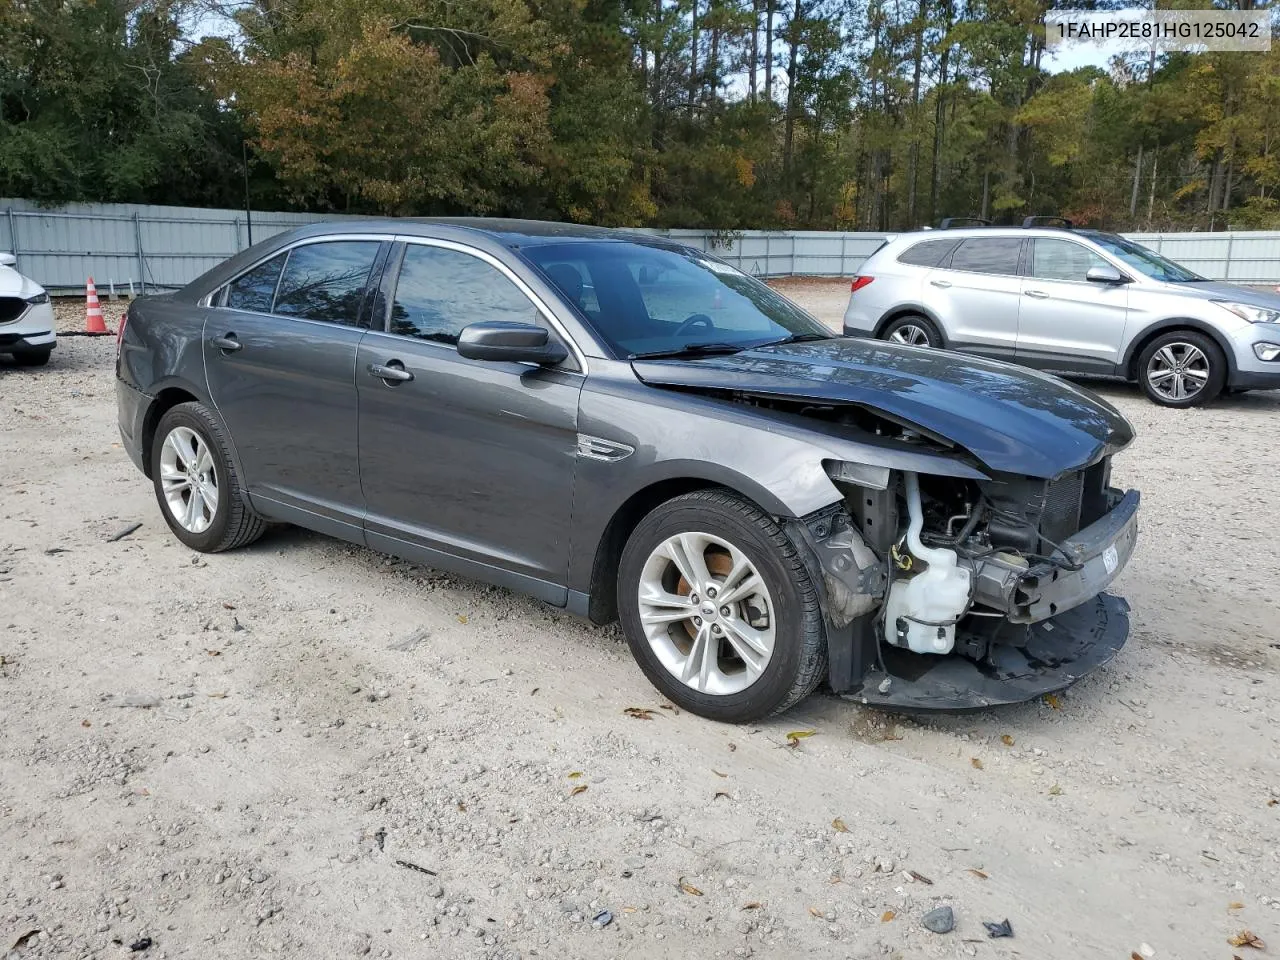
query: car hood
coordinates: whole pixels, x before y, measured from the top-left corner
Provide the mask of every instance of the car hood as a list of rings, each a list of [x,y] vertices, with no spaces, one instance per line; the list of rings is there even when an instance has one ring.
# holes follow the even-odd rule
[[[1255,305],[1274,310],[1280,310],[1280,296],[1276,293],[1230,283],[1217,281],[1207,281],[1181,284],[1165,283],[1168,289],[1191,296],[1214,300],[1225,300]]]
[[[941,437],[968,451],[991,470],[1049,478],[1087,465],[1131,442],[1133,428],[1116,409],[1090,392],[1049,375],[1016,366],[943,351],[854,338],[835,339],[755,348],[737,354],[696,359],[632,361],[635,374],[648,385],[710,391],[728,391],[825,404],[853,404]]]
[[[42,292],[43,288],[10,267],[0,266],[0,296],[29,298]]]

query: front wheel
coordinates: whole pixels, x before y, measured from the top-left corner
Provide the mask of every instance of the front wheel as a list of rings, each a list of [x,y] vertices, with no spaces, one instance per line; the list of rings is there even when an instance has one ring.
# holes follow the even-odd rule
[[[1227,374],[1226,360],[1221,350],[1211,338],[1199,332],[1187,330],[1174,332],[1157,337],[1142,352],[1138,359],[1137,372],[1139,382],[1149,399],[1160,405],[1177,408],[1183,408],[1201,405],[1217,397],[1225,385]]]
[[[22,366],[45,366],[51,357],[52,347],[23,350],[14,353],[13,357],[16,364]]]
[[[681,708],[710,719],[745,723],[787,710],[814,690],[826,670],[825,635],[817,593],[795,547],[775,521],[756,506],[726,490],[704,490],[677,497],[657,507],[637,525],[624,549],[618,571],[619,612],[625,636],[639,666],[658,689]]]
[[[249,544],[258,539],[267,526],[249,507],[219,423],[208,409],[195,401],[177,405],[165,412],[158,423],[151,452],[151,471],[157,500],[171,531],[188,547],[201,552],[214,553]]]
[[[913,346],[936,348],[943,346],[942,336],[935,324],[923,315],[907,315],[895,319],[882,330],[880,338],[887,341]]]

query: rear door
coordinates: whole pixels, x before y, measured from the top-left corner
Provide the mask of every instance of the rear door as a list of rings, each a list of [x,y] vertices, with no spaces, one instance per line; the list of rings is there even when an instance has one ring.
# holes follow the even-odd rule
[[[490,256],[463,245],[442,241],[409,241],[392,256],[402,260],[396,277],[387,277],[385,329],[371,331],[359,346],[357,368],[361,475],[367,503],[366,542],[375,549],[471,572],[558,604],[565,603],[574,472],[578,447],[577,415],[584,370],[575,356],[554,367],[464,359],[455,350],[459,332],[473,322],[500,320],[542,324],[565,341],[526,287]]]
[[[360,540],[364,505],[360,485],[357,437],[358,419],[355,367],[357,346],[366,331],[360,323],[372,273],[388,245],[368,238],[323,239],[292,247],[227,284],[206,317],[204,355],[210,395],[238,450],[250,499],[267,515]]]
[[[1087,271],[1094,266],[1112,267],[1106,259],[1074,239],[1037,237],[1031,240],[1023,283],[1016,359],[1029,365],[1075,372],[1111,373],[1120,359],[1129,298],[1128,285],[1089,282],[1086,278]]]
[[[951,346],[993,356],[1011,358],[1015,351],[1019,321],[1019,299],[1021,291],[1019,264],[1023,240],[1017,237],[969,237],[964,239],[945,262],[926,276],[924,286],[925,303],[941,320]]]

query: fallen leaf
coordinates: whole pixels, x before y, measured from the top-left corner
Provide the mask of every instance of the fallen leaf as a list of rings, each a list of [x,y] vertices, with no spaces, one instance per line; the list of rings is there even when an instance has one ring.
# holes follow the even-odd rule
[[[802,739],[812,737],[817,733],[813,730],[807,731],[795,731],[789,732],[785,735],[791,746],[797,745],[798,741]]]
[[[1130,960],[1145,960],[1139,952],[1135,951],[1131,951],[1131,955]]]
[[[702,891],[686,881],[682,876],[678,882],[678,888],[688,895],[702,897],[703,893]]]
[[[1055,784],[1048,791],[1049,795],[1054,796],[1059,796],[1063,794],[1062,788],[1059,785]]]
[[[763,904],[758,901],[751,901],[744,904],[740,909],[741,911],[754,910],[762,908]]]
[[[972,766],[976,769],[980,770],[984,769],[984,765],[980,759],[976,757],[972,757],[970,762]]]
[[[660,708],[670,711],[674,714],[679,714],[680,710],[675,705],[671,704],[663,703],[665,704],[660,704]]]
[[[541,687],[535,687],[530,691],[530,695],[535,695],[539,692],[540,688]]]
[[[227,692],[223,691],[221,692],[215,692],[206,694],[207,697],[212,698],[219,699],[223,699],[227,697]]]
[[[1015,739],[1010,735],[1006,734],[1001,736],[1001,740],[1004,745],[1009,746],[1013,746],[1015,743]]]
[[[1231,902],[1228,906],[1227,910],[1232,911],[1244,909],[1245,904],[1241,902]]]
[[[223,602],[222,605],[224,609],[229,610],[234,610],[236,609],[235,605],[227,602]]]
[[[839,884],[843,882],[843,878],[837,875],[832,875],[829,879],[829,884]]]
[[[458,812],[467,812],[467,808],[466,804],[462,802],[458,802],[456,805]]]
[[[630,914],[637,912],[638,907],[632,906],[623,906],[623,912]]]
[[[465,615],[458,615],[457,619],[459,623],[464,625],[468,623],[468,617]]]
[[[657,716],[657,712],[649,708],[631,707],[626,707],[623,712],[626,715],[636,719],[646,720],[650,720]]]
[[[820,919],[824,917],[824,912],[819,908],[811,905],[808,909],[809,914],[814,917]]]
[[[886,923],[891,921],[895,918],[896,914],[893,910],[887,910],[882,914],[881,921],[882,923]]]
[[[1062,710],[1062,700],[1055,694],[1051,693],[1044,696],[1044,702],[1054,710]]]
[[[930,879],[914,870],[908,870],[909,875],[916,881],[929,885],[933,885],[933,881]]]
[[[717,800],[723,797],[723,798],[732,799],[729,793],[722,791],[716,791],[713,797],[713,800]]]
[[[1267,806],[1270,807],[1277,806],[1275,805],[1280,804],[1280,799],[1272,798],[1267,801]]]
[[[572,788],[569,795],[570,797],[575,796],[587,791],[588,787],[586,784],[578,784]]]
[[[577,779],[582,777],[583,773],[580,771],[574,771],[567,774],[568,779]]]
[[[1260,950],[1264,949],[1265,945],[1263,941],[1250,931],[1246,929],[1227,940],[1229,944],[1236,947],[1247,947]]]
[[[220,650],[210,649],[205,649],[206,654],[213,657],[220,656],[221,652]]]
[[[87,719],[81,720],[81,726],[87,728],[91,727],[91,723]]]
[[[728,774],[719,771],[712,768],[712,773],[721,778],[727,778]]]
[[[840,833],[848,833],[849,831],[847,826],[841,818],[834,818],[831,824],[836,831]]]
[[[968,868],[967,872],[968,872],[980,879],[985,880],[989,879],[989,875],[985,872],[979,869],[973,868]]]

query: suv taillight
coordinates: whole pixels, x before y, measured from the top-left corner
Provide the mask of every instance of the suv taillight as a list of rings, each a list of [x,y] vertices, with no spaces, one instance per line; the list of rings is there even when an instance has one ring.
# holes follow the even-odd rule
[[[853,280],[851,286],[851,293],[855,293],[872,282],[874,278],[870,276],[858,275]]]

